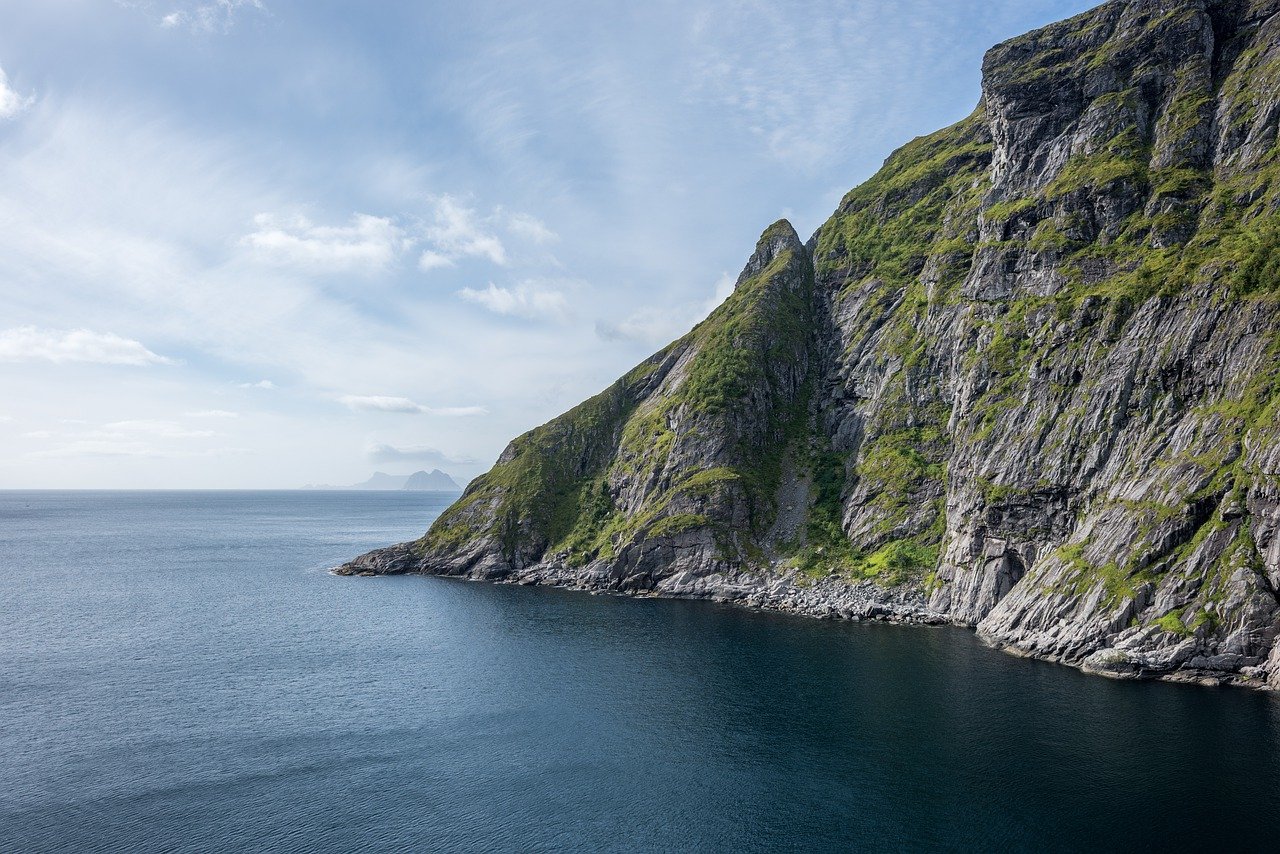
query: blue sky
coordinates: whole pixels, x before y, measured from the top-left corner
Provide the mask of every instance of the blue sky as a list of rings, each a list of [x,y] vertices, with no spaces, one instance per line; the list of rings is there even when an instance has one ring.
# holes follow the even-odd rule
[[[965,117],[979,98],[981,54],[1001,40],[1095,5],[1057,0],[846,0],[842,2],[448,3],[307,0],[0,0],[0,488],[290,487],[363,481],[375,468],[397,474],[437,466],[466,479],[486,469],[509,439],[572,406],[687,329],[722,299],[765,225],[786,215],[805,237],[899,144]]]

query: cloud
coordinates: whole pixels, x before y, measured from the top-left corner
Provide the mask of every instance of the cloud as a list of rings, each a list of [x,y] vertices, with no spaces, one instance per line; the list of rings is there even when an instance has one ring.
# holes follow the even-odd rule
[[[409,251],[427,244],[419,252],[417,266],[423,272],[455,266],[463,258],[479,258],[503,267],[510,262],[506,248],[492,227],[502,223],[510,234],[539,245],[559,238],[537,218],[523,213],[505,214],[500,207],[484,217],[451,195],[429,197],[431,209],[428,222],[408,225],[409,216],[383,217],[356,212],[348,225],[319,225],[303,215],[283,216],[263,212],[254,218],[255,230],[242,238],[241,243],[276,264],[315,270],[385,270]]]
[[[569,313],[569,303],[564,293],[554,289],[548,289],[531,282],[523,282],[512,288],[499,287],[491,282],[486,289],[462,288],[457,295],[466,301],[475,303],[496,314],[534,319],[565,320]]]
[[[509,216],[507,220],[507,228],[514,235],[539,244],[551,242],[558,240],[558,235],[533,216],[527,214],[517,213]]]
[[[723,16],[698,14],[690,34],[693,47],[690,65],[683,70],[692,82],[690,97],[716,110],[735,126],[753,135],[772,156],[794,167],[815,171],[834,160],[863,106],[873,99],[866,81],[877,61],[893,44],[868,44],[868,34],[886,35],[874,24],[879,11],[871,4],[831,10],[821,24],[768,4],[753,2],[746,5],[751,13]]]
[[[608,341],[626,341],[657,345],[669,343],[688,332],[692,327],[705,318],[732,294],[736,280],[726,272],[717,282],[713,295],[702,303],[690,303],[669,308],[653,308],[643,309],[618,322],[596,321],[596,332],[599,338]]]
[[[357,213],[352,216],[350,224],[343,226],[320,226],[303,216],[282,217],[263,213],[253,219],[258,229],[242,238],[242,242],[273,262],[320,271],[335,270],[349,271],[363,269],[377,271],[389,267],[412,242],[403,229],[389,218]]]
[[[216,410],[206,410],[192,411],[184,413],[184,417],[199,418],[224,418],[229,419],[240,418],[239,413],[230,411]]]
[[[27,453],[23,458],[31,460],[49,460],[79,458],[142,458],[167,459],[221,458],[233,455],[240,455],[250,453],[249,449],[232,447],[222,447],[199,450],[176,450],[157,447],[141,441],[117,441],[83,440],[55,448]]]
[[[458,458],[451,457],[436,449],[425,446],[410,446],[398,447],[382,443],[372,443],[366,447],[366,456],[371,462],[378,463],[411,462],[425,463],[440,466],[472,465],[475,461],[467,457]]]
[[[688,315],[677,310],[647,309],[635,313],[617,323],[602,320],[595,322],[596,335],[602,340],[613,342],[622,341],[658,345],[669,343],[689,331]]]
[[[488,409],[482,406],[425,408],[424,413],[440,417],[462,417],[483,416],[488,414]]]
[[[0,331],[0,362],[50,361],[56,364],[73,363],[85,363],[134,366],[171,365],[177,362],[152,352],[140,343],[111,333],[98,333],[83,329],[67,330],[52,330],[26,326]]]
[[[439,263],[431,260],[438,257],[451,260],[463,257],[473,257],[484,258],[499,266],[507,265],[507,254],[504,246],[474,209],[465,206],[452,196],[445,194],[429,199],[434,208],[432,223],[425,227],[424,235],[433,247],[420,258],[419,265],[425,269],[424,263]]]
[[[362,396],[349,395],[339,398],[339,402],[354,410],[372,411],[409,414],[423,414],[446,417],[462,417],[484,415],[488,414],[488,410],[483,407],[457,407],[435,408],[424,406],[404,397],[378,396]]]
[[[16,421],[12,416],[4,415],[0,415],[0,423],[10,423]]]
[[[190,430],[175,422],[156,420],[127,420],[104,424],[101,430],[92,435],[106,437],[140,434],[165,439],[196,439],[214,437],[216,433],[206,430]]]
[[[214,431],[190,429],[176,422],[164,420],[135,419],[105,423],[96,429],[59,434],[49,431],[36,431],[25,434],[24,438],[39,440],[61,439],[63,443],[59,446],[25,454],[28,459],[53,459],[83,457],[168,457],[202,455],[212,453],[207,451],[167,448],[154,443],[207,439],[217,435]]]
[[[214,0],[186,9],[175,10],[160,17],[160,27],[167,29],[184,27],[194,32],[225,34],[229,32],[234,25],[236,16],[239,11],[246,9],[264,13],[268,11],[262,0]]]
[[[22,96],[10,86],[7,75],[0,67],[0,119],[8,119],[14,117],[29,107],[35,100],[34,96]]]
[[[409,399],[401,397],[375,396],[353,396],[349,395],[341,397],[339,401],[353,410],[360,410],[415,414],[422,414],[426,408]]]
[[[425,272],[436,269],[451,267],[455,266],[455,262],[448,257],[438,252],[427,250],[420,255],[418,263],[419,269]]]
[[[33,452],[25,456],[31,459],[55,459],[79,457],[156,457],[165,455],[160,450],[144,442],[137,441],[121,442],[106,440],[81,440],[56,448]]]
[[[257,382],[239,383],[237,387],[245,389],[272,390],[276,390],[278,386],[270,380],[264,379]]]

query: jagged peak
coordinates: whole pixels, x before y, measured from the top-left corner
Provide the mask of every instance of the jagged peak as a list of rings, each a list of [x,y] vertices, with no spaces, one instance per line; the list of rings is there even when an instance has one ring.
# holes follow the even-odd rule
[[[755,249],[739,277],[735,287],[741,286],[745,282],[758,275],[766,269],[780,256],[789,251],[804,253],[804,245],[793,226],[786,218],[778,220],[765,229],[758,241]]]
[[[799,244],[799,237],[792,224],[786,218],[782,218],[769,225],[762,234],[760,240],[762,242],[778,237],[784,237]]]

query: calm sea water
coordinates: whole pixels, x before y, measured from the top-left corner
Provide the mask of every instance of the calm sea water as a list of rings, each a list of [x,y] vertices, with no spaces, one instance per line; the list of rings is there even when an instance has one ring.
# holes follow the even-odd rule
[[[341,579],[325,570],[364,549],[414,536],[442,509],[446,497],[406,493],[6,493],[0,500],[0,851],[420,850],[847,850],[851,848],[1010,850],[1276,850],[1280,836],[1280,697],[1164,684],[1117,683],[989,651],[964,630],[821,623],[685,602],[644,601],[421,578]]]

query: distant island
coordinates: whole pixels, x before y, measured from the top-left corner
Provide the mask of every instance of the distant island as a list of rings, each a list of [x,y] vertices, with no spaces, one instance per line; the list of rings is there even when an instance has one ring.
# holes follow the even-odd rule
[[[315,485],[307,485],[303,489],[312,490],[410,491],[451,492],[461,492],[462,488],[450,475],[438,469],[429,472],[421,471],[408,475],[392,475],[377,471],[367,480],[361,483],[347,486]]]

